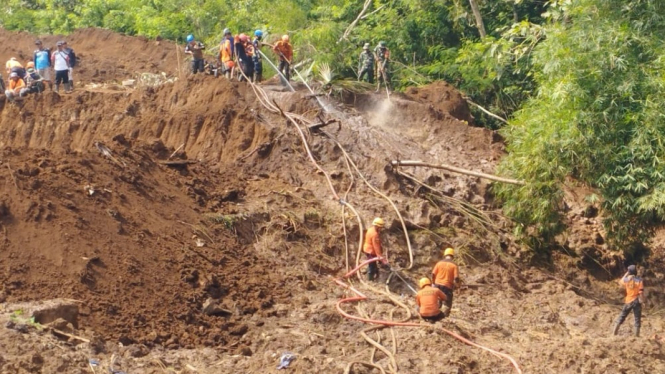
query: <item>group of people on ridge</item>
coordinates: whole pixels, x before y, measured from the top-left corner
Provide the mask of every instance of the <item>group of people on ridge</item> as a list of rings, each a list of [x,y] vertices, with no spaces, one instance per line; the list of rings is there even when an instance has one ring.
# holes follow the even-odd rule
[[[253,82],[260,82],[263,78],[263,71],[261,47],[265,45],[270,46],[279,58],[279,71],[288,82],[290,78],[290,67],[293,56],[293,48],[290,43],[288,35],[283,35],[279,41],[273,45],[263,42],[263,30],[256,30],[252,40],[244,33],[234,36],[228,28],[223,31],[223,37],[220,43],[219,53],[217,57],[216,66],[209,65],[216,75],[220,73],[229,79],[239,74],[239,81],[251,80]],[[206,66],[203,53],[205,45],[195,39],[194,35],[188,35],[185,53],[192,56],[192,63],[191,70],[193,74],[205,72]]]
[[[44,46],[41,40],[35,41],[36,50],[34,51],[32,60],[27,61],[24,65],[13,57],[5,63],[5,67],[8,78],[7,86],[5,90],[5,95],[8,101],[14,101],[18,98],[22,98],[32,93],[39,93],[45,90],[47,84],[52,91],[59,92],[60,86],[63,85],[66,93],[73,91],[73,69],[76,65],[77,59],[75,52],[68,46],[66,41],[57,41],[56,48],[53,52]],[[54,72],[55,82],[52,79],[52,71]],[[4,87],[4,82],[0,79],[0,81]]]
[[[191,71],[194,74],[206,72],[206,67],[210,67],[211,73],[216,75],[221,74],[230,79],[238,74],[240,81],[249,80],[256,82],[261,82],[263,75],[262,54],[260,50],[262,46],[269,46],[279,59],[278,70],[285,80],[290,81],[290,69],[293,57],[293,47],[290,43],[289,35],[284,35],[273,46],[263,41],[264,34],[262,30],[256,30],[252,40],[244,33],[234,36],[228,27],[223,32],[215,67],[211,64],[206,64],[204,56],[205,45],[190,34],[186,39],[185,53],[192,56]],[[365,43],[359,59],[358,80],[373,84],[376,75],[378,80],[377,91],[382,83],[388,88],[390,80],[389,73],[390,52],[385,41],[380,41],[372,53],[369,43]]]
[[[423,319],[434,322],[440,320],[449,315],[452,307],[454,289],[458,288],[461,283],[458,266],[453,262],[455,252],[453,248],[445,248],[443,255],[443,259],[437,262],[432,271],[431,279],[426,277],[419,279],[419,290],[416,295],[415,300],[419,314]],[[612,334],[617,335],[620,327],[630,313],[634,314],[634,333],[637,338],[640,334],[642,305],[645,301],[643,279],[637,275],[637,269],[635,265],[630,265],[619,283],[626,293],[623,308],[612,329]],[[374,260],[368,263],[367,276],[370,281],[377,280],[379,275],[378,261],[388,268],[388,261],[383,255],[383,250],[380,237],[380,233],[385,225],[385,221],[378,217],[373,220],[372,225],[366,232],[363,247],[367,260]]]
[[[388,90],[390,80],[389,73],[390,51],[387,47],[387,43],[384,41],[380,41],[373,51],[370,51],[370,43],[365,43],[359,57],[358,78],[359,82],[364,80],[373,85],[375,74],[377,78],[377,90],[379,90],[382,81]]]
[[[424,320],[437,321],[449,315],[452,307],[454,289],[458,287],[461,283],[458,266],[454,262],[454,248],[446,248],[443,254],[443,259],[434,266],[431,278],[422,278],[419,282],[420,289],[417,293],[415,300],[419,314]],[[379,267],[377,262],[381,262],[384,266],[388,266],[388,262],[384,256],[380,237],[380,233],[385,225],[385,221],[378,217],[373,220],[372,225],[366,232],[363,247],[367,260],[374,260],[368,263],[367,277],[371,281],[377,280],[379,275]]]

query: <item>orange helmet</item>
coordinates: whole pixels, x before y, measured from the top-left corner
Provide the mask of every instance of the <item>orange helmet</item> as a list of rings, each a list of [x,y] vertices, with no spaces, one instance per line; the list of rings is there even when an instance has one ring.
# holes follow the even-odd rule
[[[26,68],[26,69],[33,68],[34,68],[34,63],[33,61],[29,61],[28,63],[27,61]]]
[[[248,40],[248,38],[246,34],[243,33],[239,35],[239,40],[244,43],[246,43]]]
[[[287,35],[283,35],[282,37],[282,41],[287,42],[289,42],[289,36]]]

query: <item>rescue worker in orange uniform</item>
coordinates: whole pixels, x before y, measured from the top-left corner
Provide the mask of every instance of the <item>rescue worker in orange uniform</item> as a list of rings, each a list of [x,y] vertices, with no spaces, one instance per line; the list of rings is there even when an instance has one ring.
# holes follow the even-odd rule
[[[434,281],[434,286],[442,291],[446,296],[446,315],[449,315],[452,307],[453,295],[453,290],[459,283],[459,273],[457,265],[453,262],[454,252],[454,248],[447,248],[444,252],[444,258],[436,264],[432,272],[432,278]]]
[[[227,79],[230,79],[232,75],[232,71],[235,65],[234,60],[234,39],[232,35],[230,30],[227,28],[223,30],[224,35],[220,46],[219,59],[222,65],[222,70]]]
[[[293,48],[289,41],[289,35],[283,35],[280,41],[276,43],[273,47],[273,51],[279,56],[280,61],[278,69],[286,79],[288,82],[290,79],[290,65],[292,61],[293,55]]]
[[[366,232],[363,248],[364,251],[368,260],[373,259],[378,257],[383,264],[387,264],[387,261],[383,257],[380,236],[380,230],[384,227],[385,223],[383,219],[378,217],[373,220],[372,225]],[[377,279],[379,272],[377,262],[373,262],[368,265],[367,276],[370,281]]]
[[[11,72],[9,76],[9,82],[7,90],[5,91],[5,95],[8,101],[12,102],[16,100],[17,97],[22,97],[26,95],[25,87],[26,87],[24,80],[15,72]]]
[[[613,335],[617,335],[620,326],[625,320],[630,312],[633,311],[634,319],[635,336],[639,338],[641,325],[641,316],[642,304],[644,300],[644,288],[642,278],[637,276],[637,270],[635,265],[630,265],[626,274],[619,280],[619,284],[623,287],[625,287],[626,292],[625,303],[621,312],[613,328]]]
[[[440,289],[431,286],[431,281],[427,278],[422,278],[419,282],[420,289],[416,296],[416,303],[418,307],[418,312],[422,318],[431,321],[437,321],[443,318],[445,315],[440,309],[442,305],[447,299],[445,294]]]

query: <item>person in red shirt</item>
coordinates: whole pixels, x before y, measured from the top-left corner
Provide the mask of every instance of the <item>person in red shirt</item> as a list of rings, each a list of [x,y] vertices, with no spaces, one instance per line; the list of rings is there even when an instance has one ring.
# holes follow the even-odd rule
[[[447,248],[444,252],[444,259],[438,262],[435,266],[432,272],[432,278],[434,281],[434,286],[441,290],[446,296],[446,316],[450,313],[452,306],[454,288],[459,284],[459,273],[457,265],[453,262],[454,252],[454,248]]]
[[[383,259],[382,248],[380,237],[380,230],[384,227],[385,223],[383,219],[377,217],[373,220],[372,227],[369,228],[366,233],[363,248],[363,252],[365,252],[367,259],[373,259],[379,257],[382,263],[387,264],[387,260]],[[368,265],[368,270],[367,274],[370,281],[377,279],[379,272],[377,262],[373,262]]]
[[[625,287],[626,295],[623,308],[613,328],[613,335],[617,335],[620,326],[625,320],[630,312],[633,311],[634,318],[635,336],[639,338],[641,323],[641,312],[644,292],[643,279],[637,276],[637,270],[635,265],[630,265],[626,274],[619,280],[619,284],[623,287]]]
[[[281,74],[285,77],[286,81],[290,81],[290,66],[292,62],[293,56],[293,48],[289,41],[289,35],[283,35],[280,41],[279,41],[273,46],[273,50],[278,56],[280,61],[279,66],[279,70]]]
[[[440,289],[431,286],[431,281],[427,278],[422,278],[419,282],[420,289],[416,296],[416,303],[418,307],[418,312],[423,319],[430,321],[437,321],[446,316],[440,310],[442,303],[446,301],[446,296]]]

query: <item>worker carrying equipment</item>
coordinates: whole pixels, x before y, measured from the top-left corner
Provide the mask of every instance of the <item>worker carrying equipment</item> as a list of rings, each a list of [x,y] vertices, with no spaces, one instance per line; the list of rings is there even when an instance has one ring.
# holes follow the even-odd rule
[[[273,46],[273,50],[279,57],[280,61],[278,69],[288,82],[290,79],[290,66],[292,62],[293,54],[293,48],[289,41],[289,35],[283,35],[280,41],[279,41]]]
[[[203,51],[205,48],[204,44],[195,40],[194,36],[190,34],[187,37],[187,44],[185,48],[185,54],[189,54],[192,55],[192,66],[191,64],[192,73],[195,74],[198,72],[204,73],[205,69],[205,63],[203,55]]]
[[[430,321],[437,321],[445,317],[445,314],[441,312],[441,306],[447,299],[446,295],[439,289],[431,286],[431,281],[427,278],[422,278],[419,282],[420,289],[417,294],[416,297],[417,310],[421,317]]]
[[[458,266],[453,262],[454,252],[454,248],[446,248],[444,252],[444,258],[436,264],[432,272],[432,278],[434,281],[434,286],[442,291],[446,296],[446,315],[449,315],[452,307],[453,295],[453,291],[456,285],[458,285],[460,281],[459,276]]]
[[[634,316],[634,332],[636,337],[640,336],[642,303],[644,302],[644,288],[642,278],[637,276],[637,270],[635,265],[630,265],[627,270],[626,274],[618,281],[620,285],[625,288],[626,292],[625,302],[621,312],[613,327],[612,335],[617,335],[620,326],[625,320],[630,312],[632,311]]]
[[[366,231],[363,249],[368,260],[373,259],[378,257],[383,264],[387,264],[387,260],[383,259],[382,247],[380,237],[380,230],[384,227],[385,223],[382,218],[377,217],[373,221],[372,226]],[[379,272],[377,262],[372,262],[368,264],[368,270],[367,274],[370,281],[378,279],[378,274]]]
[[[358,77],[358,81],[362,81],[364,76],[366,77],[366,81],[372,85],[374,81],[374,69],[375,61],[374,54],[370,50],[370,43],[364,43],[363,50],[360,54],[359,58]]]
[[[377,62],[376,66],[377,66],[376,72],[377,80],[377,91],[379,91],[382,81],[383,81],[387,89],[390,89],[389,63],[390,59],[390,52],[385,41],[381,41],[375,49],[374,52],[375,58]]]

